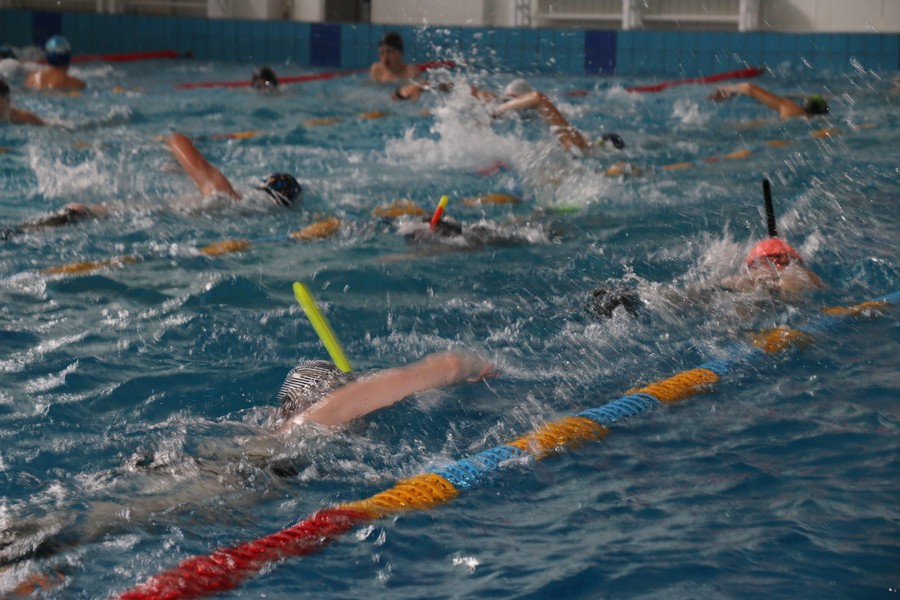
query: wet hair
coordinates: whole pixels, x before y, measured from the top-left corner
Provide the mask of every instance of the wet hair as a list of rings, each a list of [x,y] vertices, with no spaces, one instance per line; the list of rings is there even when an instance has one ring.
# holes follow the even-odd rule
[[[253,72],[251,83],[252,87],[256,89],[276,89],[278,86],[278,80],[274,71],[270,67],[264,66]]]
[[[591,311],[595,316],[606,319],[611,318],[616,308],[622,306],[630,316],[637,316],[639,309],[643,304],[637,291],[624,287],[617,287],[612,289],[604,288],[598,288],[593,291],[589,307]]]
[[[62,36],[57,35],[50,38],[45,45],[46,62],[52,66],[61,67],[68,66],[71,60],[71,48],[68,41]]]
[[[8,100],[10,96],[10,89],[6,81],[0,78],[0,99]]]
[[[388,32],[383,35],[379,41],[378,46],[386,46],[397,50],[402,53],[404,52],[403,42],[401,36],[396,32]]]
[[[803,107],[808,115],[817,115],[826,114],[830,111],[828,105],[824,98],[820,95],[813,95],[806,98]]]
[[[302,187],[292,175],[285,173],[272,173],[256,188],[267,193],[277,204],[287,207],[292,207],[294,203],[302,200]]]
[[[332,362],[320,360],[301,360],[288,374],[279,391],[277,397],[280,403],[279,417],[283,419],[289,419],[310,407],[323,398],[330,392],[353,380],[353,376],[338,369]]]

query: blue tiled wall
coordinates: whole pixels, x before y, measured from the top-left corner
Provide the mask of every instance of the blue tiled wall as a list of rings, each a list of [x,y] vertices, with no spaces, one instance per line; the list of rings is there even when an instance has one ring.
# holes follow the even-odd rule
[[[546,71],[574,74],[667,75],[690,77],[750,66],[799,67],[807,63],[815,70],[852,71],[852,59],[867,69],[890,72],[900,69],[900,34],[822,34],[619,31],[446,27],[430,28],[360,24],[315,24],[296,22],[250,21],[35,11],[0,9],[0,42],[19,47],[38,43],[59,32],[67,37],[78,54],[107,54],[167,50],[191,54],[200,59],[276,64],[287,62],[308,67],[362,69],[376,60],[378,39],[388,30],[398,31],[404,39],[406,60],[413,63],[446,58],[465,59],[485,67],[507,70]]]

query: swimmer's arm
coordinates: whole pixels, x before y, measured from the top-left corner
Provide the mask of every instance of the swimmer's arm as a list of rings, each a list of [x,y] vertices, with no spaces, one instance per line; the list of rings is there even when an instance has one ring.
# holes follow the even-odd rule
[[[827,287],[824,281],[814,272],[808,269],[804,269],[812,285],[819,288],[823,288]]]
[[[380,62],[376,62],[371,65],[370,70],[370,79],[374,82],[381,83],[381,75],[383,68]]]
[[[573,127],[552,102],[542,92],[534,91],[508,101],[502,104],[494,110],[494,115],[499,115],[512,110],[523,110],[535,108],[547,124],[552,127],[561,144],[567,151],[575,147],[586,153],[590,150],[590,146],[577,128]]]
[[[421,360],[406,366],[384,370],[366,378],[352,382],[328,394],[325,398],[296,417],[294,423],[311,422],[332,426],[347,424],[354,419],[391,405],[414,393],[443,387],[466,380],[475,381],[495,375],[494,366],[473,354],[449,351],[430,355]]]
[[[806,116],[806,112],[803,107],[789,99],[775,94],[755,84],[747,82],[744,82],[718,88],[711,98],[715,100],[726,99],[733,94],[740,94],[749,96],[766,106],[776,111],[783,118],[788,118],[800,116]]]
[[[187,174],[192,178],[204,197],[217,193],[226,194],[235,199],[240,201],[240,196],[233,188],[229,181],[220,171],[210,164],[189,139],[182,134],[176,132],[169,135],[166,139],[166,144]]]
[[[423,87],[422,83],[413,81],[413,82],[398,86],[391,95],[392,100],[410,100],[417,101],[421,95]]]
[[[81,90],[86,88],[86,82],[80,79],[68,75],[68,83],[69,87],[73,89],[77,89]]]
[[[478,88],[470,85],[470,92],[472,96],[479,100],[483,102],[493,102],[498,100],[498,96],[489,91]]]
[[[24,110],[15,108],[11,108],[9,114],[10,122],[14,124],[21,124],[42,126],[46,125],[46,122],[34,113]]]

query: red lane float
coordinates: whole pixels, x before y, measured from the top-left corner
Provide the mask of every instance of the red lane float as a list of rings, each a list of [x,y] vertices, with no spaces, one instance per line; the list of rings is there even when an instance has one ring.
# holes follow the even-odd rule
[[[448,68],[456,68],[456,63],[451,60],[436,60],[432,61],[415,66],[420,72],[424,72],[433,69],[445,67]]]
[[[304,83],[303,82],[327,80],[339,77],[363,73],[369,71],[366,69],[356,69],[354,70],[335,71],[304,75],[281,77],[278,78],[279,84]],[[183,83],[174,85],[178,89],[189,89],[204,88],[225,87],[238,88],[251,86],[251,80],[240,80],[238,81],[204,82]],[[437,68],[445,67],[450,68],[455,67],[455,62],[448,60],[442,60],[438,61],[432,61],[421,65],[417,65],[417,69],[421,72]]]
[[[118,600],[171,600],[203,597],[233,589],[268,565],[288,557],[311,554],[321,549],[335,538],[363,522],[371,520],[370,515],[346,509],[333,508],[321,510],[307,519],[291,527],[259,539],[225,549],[218,550],[208,556],[198,556],[184,560],[179,566],[155,576],[139,586],[120,595]]]
[[[326,80],[338,77],[356,74],[363,72],[362,70],[350,70],[346,71],[337,71],[294,76],[278,77],[279,84],[294,83],[300,83],[310,81]],[[251,80],[242,80],[238,81],[206,82],[183,83],[174,85],[176,89],[181,89],[212,88],[217,87],[230,87],[234,88],[251,86]]]
[[[144,60],[163,59],[178,58],[178,52],[170,50],[154,51],[132,53],[79,55],[72,57],[72,63],[99,62],[130,62]]]
[[[626,91],[638,93],[658,92],[671,87],[687,84],[710,83],[731,79],[750,78],[761,75],[765,70],[755,67],[748,68],[700,77],[658,83],[653,85],[639,86],[626,88]]]

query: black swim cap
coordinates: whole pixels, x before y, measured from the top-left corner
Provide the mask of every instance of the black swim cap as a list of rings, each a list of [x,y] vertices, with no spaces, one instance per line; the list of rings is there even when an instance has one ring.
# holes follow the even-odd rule
[[[612,288],[614,289],[600,288],[593,291],[590,306],[591,311],[597,316],[603,318],[611,318],[615,309],[620,306],[624,307],[627,313],[633,316],[637,316],[638,310],[642,304],[639,294],[634,290],[624,287]]]
[[[829,108],[827,103],[821,95],[812,95],[805,99],[804,108],[809,115],[819,115],[829,113]]]
[[[9,46],[4,44],[5,45],[0,45],[0,59],[16,58],[14,51]]]
[[[340,370],[332,362],[320,360],[302,360],[288,374],[278,393],[277,398],[281,404],[279,411],[282,418],[286,419],[295,416],[320,400],[331,391],[353,380],[353,376]]]
[[[388,32],[383,35],[379,42],[378,47],[387,46],[397,50],[402,53],[404,50],[403,42],[401,36],[395,32]]]
[[[265,192],[277,202],[280,206],[291,207],[295,202],[299,202],[302,198],[302,187],[292,175],[285,173],[273,173],[257,188]]]
[[[616,149],[621,149],[625,148],[625,144],[624,140],[620,134],[612,132],[603,133],[601,139],[603,143],[608,142],[612,144]]]
[[[254,71],[251,82],[252,87],[259,89],[274,89],[278,87],[278,80],[274,71],[269,67],[264,66]]]

